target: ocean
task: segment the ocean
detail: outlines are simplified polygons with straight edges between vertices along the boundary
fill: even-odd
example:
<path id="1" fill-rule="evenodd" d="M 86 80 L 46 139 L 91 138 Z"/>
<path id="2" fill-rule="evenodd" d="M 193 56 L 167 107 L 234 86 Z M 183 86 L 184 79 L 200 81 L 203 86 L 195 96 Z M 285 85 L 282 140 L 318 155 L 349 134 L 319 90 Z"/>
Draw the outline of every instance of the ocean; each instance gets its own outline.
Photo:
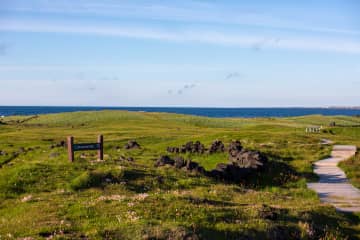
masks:
<path id="1" fill-rule="evenodd" d="M 242 117 L 246 118 L 263 117 L 287 117 L 309 115 L 317 114 L 326 115 L 344 115 L 349 116 L 360 115 L 360 109 L 322 108 L 219 108 L 175 107 L 76 107 L 72 106 L 72 107 L 33 106 L 0 106 L 0 116 L 25 115 L 31 115 L 46 114 L 67 112 L 84 111 L 116 110 L 136 111 L 153 112 L 162 112 L 184 114 L 202 116 L 223 118 L 224 117 Z"/>

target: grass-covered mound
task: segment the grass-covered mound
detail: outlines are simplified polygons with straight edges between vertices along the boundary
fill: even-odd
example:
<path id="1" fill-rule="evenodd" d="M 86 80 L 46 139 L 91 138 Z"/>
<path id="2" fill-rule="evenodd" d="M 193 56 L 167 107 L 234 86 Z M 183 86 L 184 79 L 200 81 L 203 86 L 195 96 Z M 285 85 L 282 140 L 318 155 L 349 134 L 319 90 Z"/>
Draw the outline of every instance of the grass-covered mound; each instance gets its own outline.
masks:
<path id="1" fill-rule="evenodd" d="M 327 138 L 339 143 L 360 145 L 360 119 L 355 117 L 335 117 L 313 116 L 293 118 L 221 119 L 159 113 L 146 113 L 115 111 L 101 111 L 42 115 L 36 118 L 20 117 L 5 118 L 0 128 L 0 239 L 26 238 L 89 239 L 345 239 L 356 239 L 360 233 L 359 215 L 337 213 L 333 207 L 320 203 L 316 194 L 306 188 L 306 180 L 315 181 L 316 177 L 312 172 L 312 162 L 328 156 L 332 147 L 321 144 L 321 139 Z M 202 154 L 194 153 L 175 154 L 166 152 L 168 146 L 180 146 L 189 141 L 199 141 L 208 147 L 216 138 L 227 144 L 238 138 L 246 149 L 261 151 L 269 160 L 267 167 L 260 173 L 256 173 L 240 183 L 235 183 L 217 180 L 195 172 L 186 171 L 169 166 L 155 167 L 155 163 L 159 156 L 166 154 L 173 158 L 178 155 L 196 162 L 208 171 L 215 168 L 217 164 L 229 162 L 227 153 Z M 105 161 L 97 161 L 95 152 L 77 152 L 74 164 L 67 161 L 67 152 L 61 143 L 69 134 L 75 136 L 75 142 L 94 142 L 98 134 L 103 134 L 105 139 Z M 317 134 L 305 134 L 305 127 L 311 125 L 328 125 L 332 120 L 342 125 Z M 142 148 L 127 150 L 124 145 L 134 138 Z"/>

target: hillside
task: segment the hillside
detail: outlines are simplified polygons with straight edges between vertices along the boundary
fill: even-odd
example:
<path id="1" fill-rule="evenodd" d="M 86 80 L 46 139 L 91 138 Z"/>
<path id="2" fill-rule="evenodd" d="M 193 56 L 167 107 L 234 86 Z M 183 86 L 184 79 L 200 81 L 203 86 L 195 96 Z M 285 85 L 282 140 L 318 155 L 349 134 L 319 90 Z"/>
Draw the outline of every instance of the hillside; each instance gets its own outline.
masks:
<path id="1" fill-rule="evenodd" d="M 306 188 L 306 181 L 313 181 L 317 178 L 312 171 L 312 163 L 329 155 L 331 147 L 323 144 L 321 139 L 329 139 L 339 144 L 352 144 L 360 146 L 360 118 L 343 116 L 327 117 L 318 115 L 292 118 L 218 119 L 173 114 L 115 111 L 98 111 L 42 115 L 33 117 L 6 117 L 0 125 L 0 234 L 0 239 L 36 239 L 40 238 L 71 239 L 346 239 L 360 239 L 360 215 L 337 213 L 333 207 L 320 203 L 316 194 Z M 217 180 L 199 173 L 186 171 L 167 166 L 155 168 L 154 163 L 162 155 L 176 156 L 166 152 L 167 146 L 180 146 L 190 141 L 200 141 L 208 148 L 216 138 L 227 145 L 233 140 L 240 140 L 245 148 L 260 151 L 270 159 L 267 168 L 245 179 L 239 183 Z M 74 136 L 76 142 L 95 142 L 99 134 L 104 135 L 105 161 L 97 161 L 95 152 L 78 152 L 74 163 L 68 162 L 66 149 L 62 143 L 68 135 Z M 215 168 L 217 164 L 229 162 L 226 153 L 207 154 L 187 153 L 181 155 L 198 163 L 208 171 Z M 327 126 L 334 121 L 338 126 L 324 129 L 321 133 L 304 133 L 307 126 Z M 140 149 L 126 150 L 123 146 L 133 138 L 141 145 Z"/>

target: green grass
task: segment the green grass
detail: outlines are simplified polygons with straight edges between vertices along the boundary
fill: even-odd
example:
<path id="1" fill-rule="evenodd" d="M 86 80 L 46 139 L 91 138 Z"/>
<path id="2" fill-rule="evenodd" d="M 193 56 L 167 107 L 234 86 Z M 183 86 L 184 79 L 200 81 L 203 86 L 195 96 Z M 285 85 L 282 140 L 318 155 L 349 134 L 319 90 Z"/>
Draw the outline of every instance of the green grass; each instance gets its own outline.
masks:
<path id="1" fill-rule="evenodd" d="M 350 180 L 353 185 L 359 188 L 360 188 L 360 155 L 355 156 L 347 160 L 340 163 L 339 165 L 345 172 L 347 176 Z"/>
<path id="2" fill-rule="evenodd" d="M 147 113 L 116 111 L 100 111 L 41 115 L 37 118 L 19 117 L 6 117 L 0 128 L 0 150 L 7 152 L 7 156 L 0 156 L 0 239 L 11 239 L 30 237 L 37 239 L 52 237 L 56 239 L 181 239 L 194 233 L 204 239 L 312 239 L 358 239 L 360 235 L 360 215 L 337 213 L 333 207 L 320 203 L 316 194 L 306 188 L 306 181 L 317 181 L 312 171 L 312 163 L 329 155 L 331 147 L 320 144 L 321 139 L 326 138 L 338 143 L 360 145 L 360 128 L 354 126 L 360 123 L 360 118 L 339 116 L 332 117 L 312 116 L 289 118 L 220 119 L 161 113 Z M 269 166 L 261 173 L 254 174 L 239 184 L 221 182 L 204 176 L 168 167 L 154 168 L 155 159 L 166 152 L 166 146 L 179 146 L 189 141 L 199 140 L 208 147 L 216 138 L 227 144 L 238 138 L 246 148 L 260 150 L 270 158 Z M 76 153 L 76 162 L 70 163 L 67 159 L 66 149 L 50 147 L 70 135 L 75 136 L 75 142 L 94 142 L 99 134 L 103 134 L 105 139 L 105 161 L 96 161 L 96 152 L 88 152 L 87 158 L 80 158 L 80 153 Z M 219 163 L 228 162 L 227 154 L 184 154 L 183 157 L 193 159 L 210 171 Z M 333 121 L 341 125 L 318 134 L 308 134 L 304 132 L 306 125 L 327 125 Z M 357 185 L 359 168 L 358 160 L 349 160 L 342 165 Z M 143 148 L 127 151 L 122 147 L 129 139 L 136 139 Z M 120 156 L 133 157 L 135 162 L 119 161 Z M 31 148 L 32 152 L 21 150 Z"/>

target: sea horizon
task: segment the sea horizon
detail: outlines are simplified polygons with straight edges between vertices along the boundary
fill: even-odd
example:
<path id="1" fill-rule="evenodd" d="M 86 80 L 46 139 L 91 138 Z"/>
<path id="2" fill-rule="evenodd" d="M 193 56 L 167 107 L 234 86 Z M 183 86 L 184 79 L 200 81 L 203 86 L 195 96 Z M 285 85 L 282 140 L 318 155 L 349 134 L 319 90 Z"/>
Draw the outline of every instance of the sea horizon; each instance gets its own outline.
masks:
<path id="1" fill-rule="evenodd" d="M 154 112 L 171 113 L 220 118 L 229 117 L 242 117 L 246 118 L 265 117 L 290 117 L 310 115 L 320 115 L 333 116 L 337 115 L 352 116 L 360 116 L 360 108 L 351 106 L 347 107 L 303 107 L 299 106 L 289 107 L 204 107 L 182 106 L 0 106 L 0 116 L 35 115 L 71 112 L 88 111 L 117 110 L 141 112 Z"/>

